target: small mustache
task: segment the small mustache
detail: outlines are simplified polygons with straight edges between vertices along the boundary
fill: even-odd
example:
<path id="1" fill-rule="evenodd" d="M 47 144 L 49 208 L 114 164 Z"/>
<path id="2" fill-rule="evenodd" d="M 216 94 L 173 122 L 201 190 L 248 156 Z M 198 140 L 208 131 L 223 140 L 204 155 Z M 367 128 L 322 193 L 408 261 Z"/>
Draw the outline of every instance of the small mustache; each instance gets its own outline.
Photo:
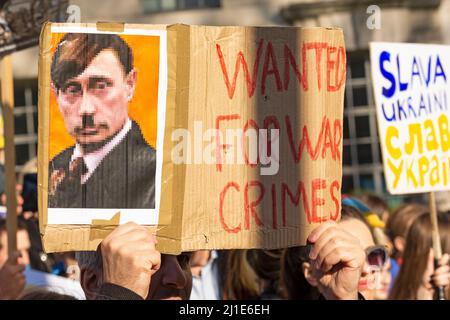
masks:
<path id="1" fill-rule="evenodd" d="M 82 128 L 91 127 L 95 126 L 94 117 L 90 115 L 85 115 L 83 116 L 82 117 Z"/>
<path id="2" fill-rule="evenodd" d="M 94 117 L 90 115 L 85 115 L 83 116 L 82 117 L 82 122 L 81 126 L 77 126 L 75 129 L 76 134 L 77 133 L 85 129 L 93 128 L 102 129 L 108 129 L 109 127 L 107 123 L 103 122 L 97 123 L 94 121 Z"/>

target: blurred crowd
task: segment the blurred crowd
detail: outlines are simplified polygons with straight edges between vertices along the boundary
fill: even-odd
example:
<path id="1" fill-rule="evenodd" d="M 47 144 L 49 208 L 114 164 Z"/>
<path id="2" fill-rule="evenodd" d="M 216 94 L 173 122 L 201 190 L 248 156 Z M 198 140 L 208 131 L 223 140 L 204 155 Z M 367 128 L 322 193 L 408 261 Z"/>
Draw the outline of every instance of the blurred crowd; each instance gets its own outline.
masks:
<path id="1" fill-rule="evenodd" d="M 36 160 L 25 166 L 18 179 L 18 205 L 17 252 L 8 257 L 7 232 L 4 208 L 0 222 L 0 299 L 80 299 L 70 290 L 55 290 L 49 286 L 37 285 L 27 271 L 33 270 L 45 275 L 64 278 L 79 285 L 85 299 L 145 299 L 242 300 L 304 299 L 429 300 L 438 298 L 438 291 L 450 298 L 450 276 L 449 265 L 450 243 L 450 211 L 438 212 L 438 222 L 443 256 L 436 260 L 432 247 L 432 227 L 428 205 L 417 203 L 406 203 L 392 211 L 381 196 L 373 194 L 343 195 L 340 223 L 329 222 L 315 229 L 309 236 L 307 246 L 295 247 L 273 250 L 252 249 L 244 250 L 204 250 L 173 255 L 161 254 L 156 250 L 156 238 L 143 227 L 130 223 L 118 227 L 102 242 L 97 251 L 85 252 L 45 253 L 42 246 L 38 225 Z M 0 171 L 0 188 L 2 206 L 6 203 L 3 178 Z"/>

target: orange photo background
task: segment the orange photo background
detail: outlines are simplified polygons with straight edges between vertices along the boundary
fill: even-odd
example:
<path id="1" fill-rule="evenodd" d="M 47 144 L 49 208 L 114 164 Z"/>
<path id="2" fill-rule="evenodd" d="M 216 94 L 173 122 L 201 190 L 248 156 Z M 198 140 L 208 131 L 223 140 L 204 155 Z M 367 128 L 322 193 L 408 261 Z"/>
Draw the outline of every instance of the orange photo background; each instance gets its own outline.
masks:
<path id="1" fill-rule="evenodd" d="M 158 86 L 159 80 L 159 50 L 160 42 L 158 36 L 126 35 L 119 35 L 132 49 L 134 61 L 134 67 L 137 72 L 137 81 L 134 96 L 128 106 L 128 111 L 130 118 L 136 121 L 140 126 L 145 139 L 147 143 L 156 149 L 157 129 Z M 75 140 L 67 132 L 64 124 L 64 120 L 59 110 L 55 95 L 51 91 L 50 104 L 50 119 L 49 142 L 49 160 L 65 149 L 75 144 Z M 53 53 L 65 33 L 54 33 L 51 40 L 52 46 Z"/>

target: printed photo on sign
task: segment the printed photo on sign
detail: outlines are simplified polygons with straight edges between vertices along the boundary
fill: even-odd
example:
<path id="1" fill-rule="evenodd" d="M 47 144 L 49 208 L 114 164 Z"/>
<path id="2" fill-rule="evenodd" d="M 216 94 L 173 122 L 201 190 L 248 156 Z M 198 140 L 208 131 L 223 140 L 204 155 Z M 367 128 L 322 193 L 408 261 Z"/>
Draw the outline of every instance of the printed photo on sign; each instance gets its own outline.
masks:
<path id="1" fill-rule="evenodd" d="M 131 221 L 143 224 L 157 224 L 161 175 L 166 89 L 167 83 L 166 38 L 165 31 L 133 29 L 122 33 L 100 32 L 94 28 L 52 27 L 52 57 L 50 69 L 49 145 L 48 184 L 48 224 L 90 224 L 93 219 L 110 219 L 120 211 L 120 223 Z"/>

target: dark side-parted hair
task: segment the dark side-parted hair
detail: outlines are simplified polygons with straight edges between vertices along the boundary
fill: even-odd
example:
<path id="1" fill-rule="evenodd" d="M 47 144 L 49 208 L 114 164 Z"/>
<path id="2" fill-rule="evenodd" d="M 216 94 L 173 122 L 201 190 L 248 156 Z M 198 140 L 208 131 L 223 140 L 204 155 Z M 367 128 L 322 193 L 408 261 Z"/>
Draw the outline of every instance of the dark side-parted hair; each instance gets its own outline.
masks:
<path id="1" fill-rule="evenodd" d="M 62 88 L 66 81 L 82 73 L 95 57 L 102 51 L 107 49 L 111 49 L 115 51 L 120 62 L 124 69 L 124 73 L 127 74 L 133 69 L 133 56 L 131 48 L 127 44 L 120 36 L 113 34 L 70 33 L 67 33 L 61 40 L 53 56 L 51 67 L 51 79 L 57 91 Z"/>
<path id="2" fill-rule="evenodd" d="M 268 300 L 279 299 L 278 285 L 280 270 L 280 266 L 281 250 L 247 249 L 228 250 L 223 253 L 224 264 L 222 268 L 226 273 L 222 279 L 224 300 L 254 300 L 259 299 Z"/>

